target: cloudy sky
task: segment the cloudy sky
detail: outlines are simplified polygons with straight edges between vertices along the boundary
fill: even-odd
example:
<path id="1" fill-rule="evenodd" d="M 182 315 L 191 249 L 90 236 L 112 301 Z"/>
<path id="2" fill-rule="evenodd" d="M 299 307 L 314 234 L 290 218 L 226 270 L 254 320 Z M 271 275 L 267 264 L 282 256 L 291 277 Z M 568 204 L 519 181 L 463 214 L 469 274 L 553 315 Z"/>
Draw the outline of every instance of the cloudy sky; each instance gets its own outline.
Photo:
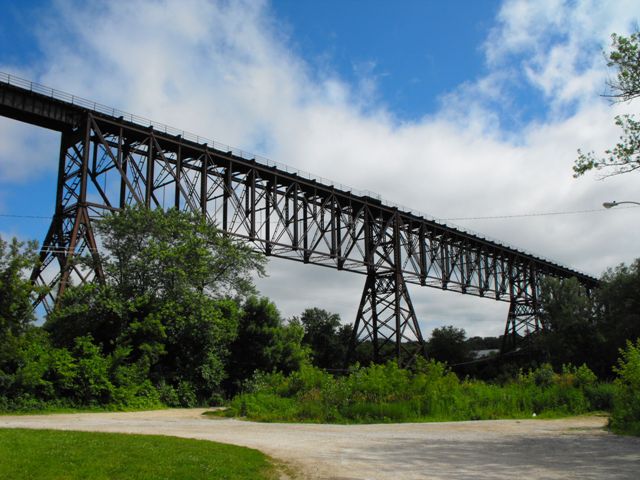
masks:
<path id="1" fill-rule="evenodd" d="M 574 180 L 571 169 L 578 148 L 600 152 L 616 141 L 620 133 L 612 121 L 616 114 L 636 111 L 640 103 L 611 105 L 602 95 L 614 73 L 607 70 L 605 55 L 612 32 L 627 34 L 639 24 L 640 3 L 635 0 L 451 0 L 447 2 L 407 0 L 301 0 L 245 1 L 169 0 L 87 1 L 0 0 L 0 70 L 232 145 L 362 190 L 373 190 L 388 199 L 599 277 L 605 268 L 637 258 L 640 235 L 640 210 L 635 208 L 601 209 L 602 201 L 640 200 L 640 176 L 631 174 L 600 180 L 594 173 Z M 42 239 L 49 222 L 43 218 L 52 214 L 59 139 L 57 134 L 0 118 L 0 235 Z M 313 305 L 339 313 L 345 322 L 354 320 L 365 277 L 286 261 L 271 260 L 268 278 L 258 281 L 261 292 L 274 300 L 287 318 Z M 469 335 L 497 335 L 503 332 L 508 304 L 413 286 L 409 289 L 426 337 L 434 327 L 451 324 L 466 329 Z M 529 214 L 586 211 L 559 215 Z"/>

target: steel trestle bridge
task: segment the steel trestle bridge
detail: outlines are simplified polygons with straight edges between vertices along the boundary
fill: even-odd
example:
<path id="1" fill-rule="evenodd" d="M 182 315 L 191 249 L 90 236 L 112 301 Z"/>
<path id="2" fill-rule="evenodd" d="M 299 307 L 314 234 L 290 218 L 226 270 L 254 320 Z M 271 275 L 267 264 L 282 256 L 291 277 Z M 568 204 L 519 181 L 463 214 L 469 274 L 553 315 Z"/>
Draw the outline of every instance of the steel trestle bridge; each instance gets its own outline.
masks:
<path id="1" fill-rule="evenodd" d="M 354 341 L 371 341 L 375 361 L 390 350 L 401 364 L 407 364 L 424 351 L 424 342 L 407 287 L 408 283 L 510 302 L 503 348 L 513 348 L 521 338 L 543 329 L 538 300 L 542 277 L 575 278 L 589 291 L 598 286 L 597 279 L 552 262 L 388 204 L 372 194 L 358 193 L 228 147 L 21 79 L 0 72 L 0 115 L 61 133 L 55 212 L 40 253 L 41 265 L 33 271 L 32 281 L 49 288 L 47 295 L 40 300 L 50 312 L 67 285 L 92 281 L 102 276 L 100 269 L 88 271 L 72 261 L 72 257 L 89 252 L 97 257 L 99 247 L 93 231 L 93 222 L 108 212 L 118 211 L 130 205 L 144 205 L 149 208 L 175 208 L 204 214 L 223 231 L 245 241 L 264 254 L 367 275 L 354 327 Z"/>

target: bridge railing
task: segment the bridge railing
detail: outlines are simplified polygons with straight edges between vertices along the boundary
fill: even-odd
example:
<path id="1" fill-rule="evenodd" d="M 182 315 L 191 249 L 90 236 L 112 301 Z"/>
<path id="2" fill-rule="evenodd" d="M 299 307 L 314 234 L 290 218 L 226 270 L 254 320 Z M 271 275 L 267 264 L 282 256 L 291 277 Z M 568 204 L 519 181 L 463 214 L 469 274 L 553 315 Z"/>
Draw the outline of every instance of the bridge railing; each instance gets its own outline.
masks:
<path id="1" fill-rule="evenodd" d="M 216 150 L 227 152 L 247 160 L 251 160 L 263 165 L 276 168 L 287 173 L 294 174 L 302 178 L 315 181 L 325 186 L 360 196 L 370 197 L 380 201 L 382 205 L 405 212 L 473 236 L 478 238 L 535 258 L 554 265 L 561 266 L 555 262 L 537 254 L 508 245 L 496 239 L 450 222 L 445 223 L 441 220 L 425 213 L 385 199 L 377 193 L 367 190 L 359 190 L 324 177 L 306 172 L 290 166 L 225 144 L 136 115 L 111 107 L 62 91 L 0 71 L 0 82 L 15 86 L 27 90 L 89 110 L 114 117 L 121 117 L 127 121 L 146 128 L 153 127 L 154 130 L 175 136 L 180 136 L 185 139 L 200 144 L 206 144 Z"/>

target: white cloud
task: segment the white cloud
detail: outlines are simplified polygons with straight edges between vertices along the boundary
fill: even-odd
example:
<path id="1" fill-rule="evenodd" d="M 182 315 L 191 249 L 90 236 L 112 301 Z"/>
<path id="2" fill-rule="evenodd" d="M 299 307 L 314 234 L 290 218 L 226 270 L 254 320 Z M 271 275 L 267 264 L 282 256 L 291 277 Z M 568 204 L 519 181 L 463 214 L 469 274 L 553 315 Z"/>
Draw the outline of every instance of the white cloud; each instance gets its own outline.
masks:
<path id="1" fill-rule="evenodd" d="M 633 197 L 637 180 L 630 176 L 596 182 L 589 178 L 573 180 L 571 168 L 578 147 L 600 150 L 617 138 L 611 117 L 625 106 L 609 107 L 597 96 L 605 74 L 601 51 L 612 31 L 624 31 L 637 8 L 634 2 L 617 2 L 506 1 L 485 46 L 489 71 L 485 77 L 470 80 L 443 98 L 441 110 L 416 122 L 401 122 L 385 107 L 375 103 L 375 81 L 364 76 L 354 87 L 331 73 L 318 78 L 290 48 L 268 6 L 264 2 L 152 1 L 135 0 L 128 2 L 61 2 L 39 23 L 48 27 L 42 35 L 43 62 L 31 68 L 43 83 L 236 146 L 359 188 L 376 191 L 389 199 L 440 218 L 591 209 L 606 200 Z M 596 275 L 608 265 L 633 259 L 637 252 L 630 238 L 640 236 L 639 222 L 629 223 L 633 210 L 590 215 L 465 222 L 476 230 Z M 306 306 L 317 306 L 340 312 L 346 322 L 353 320 L 365 277 L 274 260 L 271 279 L 259 282 L 263 292 L 273 297 L 286 316 L 297 314 Z M 470 334 L 497 335 L 504 329 L 506 305 L 413 287 L 414 302 L 427 331 L 438 322 L 464 326 Z M 506 92 L 513 78 L 522 78 L 545 94 L 552 116 L 512 129 L 490 105 L 517 101 Z M 578 102 L 571 111 L 563 106 Z"/>
<path id="2" fill-rule="evenodd" d="M 522 66 L 524 75 L 518 79 L 525 80 L 543 93 L 551 104 L 558 108 L 575 101 L 591 103 L 596 95 L 602 93 L 606 74 L 603 65 L 605 61 L 602 54 L 609 46 L 611 33 L 627 34 L 634 26 L 640 9 L 635 0 L 583 0 L 579 1 L 557 0 L 506 0 L 499 12 L 496 25 L 492 30 L 485 44 L 485 51 L 488 63 L 495 68 L 501 68 L 505 62 L 517 62 Z"/>
<path id="3" fill-rule="evenodd" d="M 46 173 L 50 174 L 55 172 L 55 160 L 59 146 L 59 140 L 56 133 L 0 117 L 0 183 L 13 182 L 26 182 L 29 178 Z"/>

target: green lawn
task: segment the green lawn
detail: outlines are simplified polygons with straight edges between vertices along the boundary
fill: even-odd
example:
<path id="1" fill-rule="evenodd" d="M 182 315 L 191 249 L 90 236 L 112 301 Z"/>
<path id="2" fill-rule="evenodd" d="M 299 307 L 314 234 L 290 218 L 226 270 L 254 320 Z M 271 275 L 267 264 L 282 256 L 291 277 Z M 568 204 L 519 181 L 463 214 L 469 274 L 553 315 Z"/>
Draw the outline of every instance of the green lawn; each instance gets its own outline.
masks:
<path id="1" fill-rule="evenodd" d="M 250 479 L 255 480 L 276 478 L 275 469 L 268 458 L 256 450 L 206 441 L 147 435 L 136 435 L 17 429 L 0 429 L 0 478 L 15 480 L 73 480 L 77 479 L 106 480 L 151 480 L 174 479 L 179 480 Z"/>

